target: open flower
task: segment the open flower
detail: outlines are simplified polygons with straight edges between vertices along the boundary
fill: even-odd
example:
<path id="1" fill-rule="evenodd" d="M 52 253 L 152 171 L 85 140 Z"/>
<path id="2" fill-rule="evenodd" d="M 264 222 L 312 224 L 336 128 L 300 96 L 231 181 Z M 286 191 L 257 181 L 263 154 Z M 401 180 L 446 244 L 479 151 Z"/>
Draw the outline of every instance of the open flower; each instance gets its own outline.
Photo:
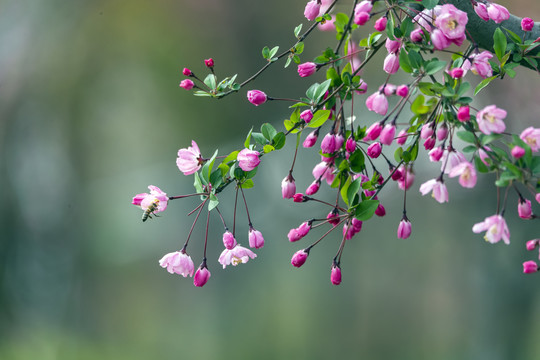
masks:
<path id="1" fill-rule="evenodd" d="M 502 239 L 506 244 L 510 244 L 510 233 L 505 220 L 502 216 L 497 214 L 486 218 L 483 222 L 478 223 L 474 225 L 472 229 L 474 233 L 478 233 L 486 231 L 485 240 L 491 243 L 497 243 Z"/>
<path id="2" fill-rule="evenodd" d="M 178 157 L 176 163 L 180 171 L 185 175 L 190 175 L 198 171 L 201 167 L 203 162 L 201 154 L 198 146 L 195 141 L 192 141 L 192 146 L 185 149 L 178 149 Z"/>
<path id="3" fill-rule="evenodd" d="M 426 195 L 427 193 L 431 192 L 434 199 L 440 203 L 448 202 L 448 192 L 445 184 L 439 179 L 432 179 L 420 185 L 420 191 L 422 195 Z"/>
<path id="4" fill-rule="evenodd" d="M 172 274 L 174 273 L 179 274 L 185 277 L 189 276 L 192 277 L 194 272 L 194 265 L 191 257 L 184 252 L 176 251 L 178 252 L 169 253 L 163 256 L 163 257 L 159 262 L 160 266 L 167 269 L 168 272 Z"/>
<path id="5" fill-rule="evenodd" d="M 140 206 L 142 210 L 146 211 L 151 205 L 154 209 L 150 212 L 155 213 L 164 211 L 167 207 L 169 198 L 161 189 L 156 186 L 150 185 L 148 187 L 151 193 L 143 193 L 135 195 L 132 200 L 132 205 Z"/>
<path id="6" fill-rule="evenodd" d="M 477 113 L 476 118 L 478 124 L 479 130 L 483 133 L 487 135 L 494 133 L 503 133 L 506 127 L 503 119 L 507 116 L 507 112 L 504 110 L 496 107 L 496 105 L 489 105 L 484 108 Z"/>
<path id="7" fill-rule="evenodd" d="M 451 178 L 459 176 L 459 181 L 460 185 L 466 188 L 473 188 L 476 184 L 477 180 L 477 176 L 476 171 L 473 165 L 467 161 L 464 161 L 453 167 L 449 174 Z"/>
<path id="8" fill-rule="evenodd" d="M 435 24 L 442 32 L 448 39 L 456 39 L 461 38 L 465 36 L 465 27 L 468 21 L 467 13 L 457 9 L 454 5 L 449 4 L 441 5 L 440 11 L 435 20 Z"/>
<path id="9" fill-rule="evenodd" d="M 250 250 L 237 244 L 234 248 L 230 249 L 224 249 L 220 256 L 218 261 L 223 267 L 225 269 L 227 265 L 231 265 L 235 266 L 242 263 L 247 263 L 251 257 L 253 259 L 258 256 Z"/>
<path id="10" fill-rule="evenodd" d="M 521 134 L 520 135 L 521 140 L 522 140 L 530 146 L 532 151 L 536 152 L 540 150 L 540 128 L 538 128 L 528 127 L 527 129 L 523 130 Z"/>

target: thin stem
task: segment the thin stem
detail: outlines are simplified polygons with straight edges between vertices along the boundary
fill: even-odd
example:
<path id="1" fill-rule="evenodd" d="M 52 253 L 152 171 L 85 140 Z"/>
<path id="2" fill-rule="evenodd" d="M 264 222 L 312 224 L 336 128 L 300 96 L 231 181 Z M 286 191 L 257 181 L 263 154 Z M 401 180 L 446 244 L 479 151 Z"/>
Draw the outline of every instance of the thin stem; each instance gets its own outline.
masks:
<path id="1" fill-rule="evenodd" d="M 203 254 L 203 258 L 207 259 L 206 258 L 207 243 L 208 237 L 209 224 L 210 210 L 208 210 L 207 217 L 206 231 L 205 238 L 204 250 Z"/>
<path id="2" fill-rule="evenodd" d="M 249 226 L 252 227 L 252 223 L 251 221 L 249 212 L 246 200 L 242 187 L 240 187 L 240 189 L 244 202 L 248 219 Z"/>
<path id="3" fill-rule="evenodd" d="M 185 252 L 185 248 L 186 249 L 190 239 L 192 233 L 195 225 L 196 224 L 201 213 L 204 205 L 208 200 L 208 198 L 204 200 L 204 202 L 198 207 L 200 208 L 192 225 L 190 230 L 186 241 L 183 247 L 182 252 L 186 253 Z"/>
<path id="4" fill-rule="evenodd" d="M 172 200 L 178 199 L 190 197 L 204 195 L 208 195 L 205 193 L 196 193 L 192 194 L 177 196 L 172 196 L 167 199 Z"/>

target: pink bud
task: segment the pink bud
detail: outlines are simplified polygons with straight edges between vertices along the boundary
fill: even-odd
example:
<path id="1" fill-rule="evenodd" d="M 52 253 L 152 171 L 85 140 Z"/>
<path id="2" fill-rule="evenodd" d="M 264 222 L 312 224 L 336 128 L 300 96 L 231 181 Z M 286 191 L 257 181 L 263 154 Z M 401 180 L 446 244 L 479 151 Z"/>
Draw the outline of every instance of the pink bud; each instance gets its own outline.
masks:
<path id="1" fill-rule="evenodd" d="M 333 211 L 331 211 L 327 216 L 328 222 L 334 226 L 336 226 L 339 222 L 339 218 L 338 214 Z"/>
<path id="2" fill-rule="evenodd" d="M 511 151 L 512 156 L 517 159 L 518 159 L 524 156 L 525 154 L 525 149 L 519 146 L 514 146 Z"/>
<path id="3" fill-rule="evenodd" d="M 300 267 L 305 263 L 308 257 L 309 253 L 304 250 L 298 250 L 293 256 L 291 260 L 291 264 L 295 267 L 299 268 Z"/>
<path id="4" fill-rule="evenodd" d="M 293 201 L 296 202 L 303 202 L 304 200 L 304 195 L 301 193 L 296 193 L 293 197 Z"/>
<path id="5" fill-rule="evenodd" d="M 318 136 L 316 129 L 315 131 L 312 131 L 306 138 L 303 143 L 303 147 L 306 148 L 310 148 L 314 146 L 317 140 Z"/>
<path id="6" fill-rule="evenodd" d="M 297 229 L 295 228 L 294 228 L 289 231 L 287 236 L 290 242 L 295 242 L 301 239 L 303 237 L 301 236 L 300 236 Z"/>
<path id="7" fill-rule="evenodd" d="M 381 17 L 376 21 L 374 25 L 374 29 L 380 32 L 383 32 L 386 28 L 387 22 L 387 18 L 385 17 Z"/>
<path id="8" fill-rule="evenodd" d="M 205 59 L 204 62 L 205 64 L 208 68 L 212 68 L 214 65 L 214 60 L 211 58 L 207 59 Z"/>
<path id="9" fill-rule="evenodd" d="M 378 142 L 374 142 L 376 143 L 373 143 L 368 147 L 367 152 L 368 156 L 372 158 L 376 158 L 380 156 L 382 149 L 381 144 Z"/>
<path id="10" fill-rule="evenodd" d="M 370 16 L 368 12 L 358 12 L 360 13 L 355 13 L 354 18 L 354 23 L 361 26 L 365 25 L 369 20 L 370 18 Z"/>
<path id="11" fill-rule="evenodd" d="M 401 45 L 400 41 L 390 40 L 392 39 L 388 38 L 387 39 L 385 43 L 385 46 L 389 54 L 390 53 L 398 53 Z"/>
<path id="12" fill-rule="evenodd" d="M 190 90 L 194 87 L 194 83 L 193 81 L 189 79 L 185 79 L 180 82 L 179 86 L 186 90 Z"/>
<path id="13" fill-rule="evenodd" d="M 313 195 L 317 193 L 320 187 L 320 182 L 316 181 L 315 181 L 307 188 L 306 193 L 306 195 Z"/>
<path id="14" fill-rule="evenodd" d="M 395 95 L 397 87 L 398 86 L 388 83 L 379 88 L 379 91 L 381 91 L 385 94 L 383 95 L 390 96 Z"/>
<path id="15" fill-rule="evenodd" d="M 182 72 L 184 76 L 191 76 L 192 74 L 191 70 L 187 68 L 184 68 Z"/>
<path id="16" fill-rule="evenodd" d="M 489 20 L 489 16 L 487 10 L 487 8 L 485 4 L 480 2 L 476 2 L 476 3 L 474 6 L 474 10 L 479 17 L 485 21 L 487 21 Z"/>
<path id="17" fill-rule="evenodd" d="M 457 117 L 460 122 L 466 122 L 470 120 L 470 107 L 467 105 L 463 106 L 461 106 L 458 111 Z"/>
<path id="18" fill-rule="evenodd" d="M 487 5 L 487 12 L 489 16 L 489 18 L 498 24 L 504 21 L 509 19 L 509 13 L 507 9 L 503 6 L 498 4 L 492 3 L 491 3 Z"/>
<path id="19" fill-rule="evenodd" d="M 375 212 L 376 215 L 380 217 L 382 217 L 386 215 L 386 211 L 383 205 L 381 204 L 379 204 Z"/>
<path id="20" fill-rule="evenodd" d="M 526 246 L 527 250 L 530 251 L 534 250 L 539 244 L 540 240 L 540 239 L 535 239 L 527 241 Z"/>
<path id="21" fill-rule="evenodd" d="M 408 136 L 408 134 L 406 130 L 401 130 L 398 135 L 396 139 L 397 144 L 400 145 L 404 145 L 407 140 Z"/>
<path id="22" fill-rule="evenodd" d="M 319 16 L 321 7 L 321 3 L 320 2 L 315 0 L 311 0 L 306 4 L 304 12 L 304 16 L 310 21 L 312 21 Z"/>
<path id="23" fill-rule="evenodd" d="M 346 151 L 350 153 L 353 153 L 356 149 L 356 141 L 351 137 L 350 136 L 347 140 L 346 145 Z"/>
<path id="24" fill-rule="evenodd" d="M 411 41 L 416 43 L 417 42 L 421 42 L 423 39 L 422 34 L 423 36 L 423 32 L 421 28 L 417 28 L 411 32 L 410 37 Z"/>
<path id="25" fill-rule="evenodd" d="M 463 68 L 453 68 L 450 72 L 450 76 L 455 79 L 459 79 L 462 78 L 465 72 L 464 72 Z"/>
<path id="26" fill-rule="evenodd" d="M 336 136 L 337 135 L 328 133 L 329 134 L 326 134 L 321 143 L 321 147 L 322 153 L 329 154 L 333 153 L 335 151 L 336 143 Z"/>
<path id="27" fill-rule="evenodd" d="M 252 248 L 257 248 L 255 249 L 262 248 L 264 245 L 264 239 L 261 232 L 257 230 L 256 230 L 252 227 L 250 227 L 249 232 L 248 239 L 249 237 L 249 246 Z"/>
<path id="28" fill-rule="evenodd" d="M 431 123 L 428 123 L 424 124 L 421 130 L 420 137 L 423 139 L 427 139 L 433 135 L 434 134 L 434 130 Z"/>
<path id="29" fill-rule="evenodd" d="M 519 203 L 518 204 L 518 214 L 520 218 L 525 219 L 530 219 L 532 215 L 531 201 L 527 199 L 520 199 Z"/>
<path id="30" fill-rule="evenodd" d="M 397 87 L 396 94 L 397 95 L 401 97 L 405 97 L 408 95 L 409 91 L 409 87 L 406 85 L 401 85 Z"/>
<path id="31" fill-rule="evenodd" d="M 363 222 L 355 218 L 353 218 L 351 223 L 354 229 L 357 233 L 361 231 L 363 223 Z"/>
<path id="32" fill-rule="evenodd" d="M 378 114 L 381 115 L 386 115 L 388 108 L 388 101 L 385 95 L 380 92 L 375 92 L 375 93 L 369 96 L 366 100 L 366 105 L 368 109 L 368 110 L 373 111 Z"/>
<path id="33" fill-rule="evenodd" d="M 390 74 L 394 74 L 398 71 L 400 66 L 399 62 L 399 58 L 397 54 L 395 53 L 389 53 L 386 57 L 383 64 L 383 69 L 386 73 Z"/>
<path id="34" fill-rule="evenodd" d="M 440 29 L 435 29 L 431 34 L 431 40 L 435 49 L 440 50 L 446 49 L 451 44 L 449 40 Z"/>
<path id="35" fill-rule="evenodd" d="M 540 193 L 537 193 L 535 196 L 536 201 L 540 204 Z"/>
<path id="36" fill-rule="evenodd" d="M 445 140 L 448 134 L 448 128 L 445 122 L 437 129 L 436 135 L 438 140 L 440 141 Z"/>
<path id="37" fill-rule="evenodd" d="M 223 243 L 226 249 L 233 249 L 237 244 L 237 242 L 234 237 L 232 233 L 228 231 L 226 231 L 223 235 Z"/>
<path id="38" fill-rule="evenodd" d="M 259 90 L 251 90 L 247 92 L 247 95 L 248 101 L 252 103 L 253 105 L 258 106 L 266 102 L 267 100 L 267 95 L 263 92 Z"/>
<path id="39" fill-rule="evenodd" d="M 331 270 L 331 280 L 332 284 L 337 285 L 339 285 L 341 282 L 342 278 L 341 274 L 341 270 L 339 266 L 338 265 L 334 263 Z"/>
<path id="40" fill-rule="evenodd" d="M 297 70 L 300 77 L 307 77 L 312 75 L 316 72 L 317 68 L 316 64 L 312 62 L 305 62 L 307 63 L 299 64 Z"/>
<path id="41" fill-rule="evenodd" d="M 305 123 L 309 123 L 312 119 L 313 117 L 313 113 L 312 111 L 308 109 L 309 110 L 304 110 L 300 115 L 300 119 L 302 119 Z"/>
<path id="42" fill-rule="evenodd" d="M 381 132 L 380 137 L 380 142 L 385 145 L 390 145 L 393 141 L 395 134 L 396 129 L 395 125 L 389 124 L 385 125 L 385 126 Z"/>
<path id="43" fill-rule="evenodd" d="M 404 218 L 405 219 L 402 219 L 398 227 L 397 236 L 401 239 L 407 239 L 411 235 L 412 227 L 410 221 Z"/>
<path id="44" fill-rule="evenodd" d="M 425 140 L 424 144 L 424 148 L 427 150 L 429 150 L 433 149 L 436 142 L 435 137 L 433 136 Z"/>
<path id="45" fill-rule="evenodd" d="M 435 162 L 441 161 L 440 160 L 443 155 L 444 151 L 441 147 L 440 147 L 436 147 L 429 151 L 429 153 L 430 161 Z"/>
<path id="46" fill-rule="evenodd" d="M 521 26 L 522 30 L 527 32 L 532 31 L 532 30 L 534 27 L 534 21 L 530 18 L 526 17 L 524 18 L 523 18 L 521 22 Z"/>
<path id="47" fill-rule="evenodd" d="M 403 175 L 399 168 L 394 171 L 391 167 L 390 172 L 391 170 L 391 176 L 392 180 L 397 181 L 401 179 Z"/>
<path id="48" fill-rule="evenodd" d="M 211 275 L 210 271 L 208 269 L 205 264 L 203 268 L 202 264 L 201 265 L 196 272 L 194 276 L 194 285 L 198 287 L 200 287 L 204 286 L 207 282 Z"/>
<path id="49" fill-rule="evenodd" d="M 294 179 L 290 174 L 283 179 L 281 184 L 282 192 L 282 196 L 284 199 L 288 199 L 292 198 L 295 194 L 296 192 L 296 188 Z"/>
<path id="50" fill-rule="evenodd" d="M 383 128 L 381 124 L 377 122 L 378 123 L 374 123 L 367 129 L 366 134 L 364 140 L 376 140 L 379 136 L 380 135 Z"/>
<path id="51" fill-rule="evenodd" d="M 533 261 L 527 261 L 523 263 L 523 273 L 527 274 L 534 273 L 538 271 L 538 267 L 536 263 Z"/>
<path id="52" fill-rule="evenodd" d="M 372 6 L 372 1 L 368 0 L 364 0 L 362 1 L 356 5 L 355 9 L 355 13 L 363 12 L 367 12 L 367 13 L 371 12 L 373 5 Z"/>

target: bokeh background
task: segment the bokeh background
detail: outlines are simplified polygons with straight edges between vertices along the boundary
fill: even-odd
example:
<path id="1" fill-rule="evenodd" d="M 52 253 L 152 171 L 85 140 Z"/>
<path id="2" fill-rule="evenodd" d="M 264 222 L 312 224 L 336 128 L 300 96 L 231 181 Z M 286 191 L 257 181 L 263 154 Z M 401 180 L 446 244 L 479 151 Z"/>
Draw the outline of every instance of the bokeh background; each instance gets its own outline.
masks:
<path id="1" fill-rule="evenodd" d="M 291 254 L 315 240 L 315 232 L 298 244 L 289 244 L 285 234 L 305 219 L 321 215 L 321 208 L 307 204 L 293 206 L 280 198 L 280 183 L 291 161 L 292 140 L 283 151 L 264 158 L 254 189 L 246 192 L 255 227 L 263 232 L 267 244 L 250 263 L 222 270 L 216 259 L 221 251 L 222 228 L 215 213 L 211 221 L 208 259 L 212 277 L 203 289 L 193 287 L 191 279 L 169 274 L 157 265 L 162 255 L 181 248 L 192 220 L 185 215 L 198 204 L 193 199 L 173 201 L 160 219 L 140 223 L 141 210 L 129 204 L 133 195 L 145 191 L 148 184 L 157 185 L 173 196 L 192 192 L 192 177 L 184 177 L 175 166 L 176 151 L 195 139 L 206 156 L 219 147 L 222 155 L 239 147 L 250 128 L 269 121 L 278 128 L 289 113 L 286 104 L 275 102 L 256 108 L 245 100 L 245 91 L 217 102 L 193 96 L 178 86 L 183 66 L 204 75 L 203 58 L 214 57 L 218 76 L 237 74 L 243 80 L 264 64 L 259 52 L 264 45 L 291 46 L 293 28 L 302 21 L 305 1 L 188 0 L 47 0 L 0 0 L 0 189 L 0 360 L 99 359 L 288 359 L 362 358 L 373 359 L 533 359 L 539 356 L 540 287 L 537 277 L 521 275 L 521 263 L 537 256 L 524 250 L 525 241 L 538 236 L 539 224 L 518 220 L 515 195 L 510 195 L 507 216 L 513 243 L 490 245 L 471 231 L 472 225 L 495 213 L 496 199 L 492 176 L 483 176 L 474 191 L 460 188 L 455 179 L 448 182 L 451 202 L 442 206 L 417 192 L 419 184 L 435 176 L 439 168 L 426 162 L 417 166 L 417 181 L 409 195 L 413 235 L 409 240 L 396 240 L 395 231 L 400 218 L 401 194 L 394 188 L 381 196 L 388 215 L 371 220 L 354 240 L 347 243 L 342 261 L 343 283 L 337 287 L 329 283 L 331 261 L 339 245 L 339 236 L 330 237 L 312 252 L 307 263 L 299 270 L 290 265 Z M 515 81 L 502 80 L 478 97 L 476 107 L 495 103 L 509 112 L 508 124 L 515 132 L 539 123 L 540 79 L 533 71 L 520 70 Z M 249 87 L 262 89 L 276 97 L 298 97 L 314 79 L 299 79 L 294 66 L 284 70 L 278 63 Z M 302 149 L 295 177 L 300 191 L 311 183 L 311 168 L 318 157 Z M 501 1 L 515 14 L 540 19 L 540 5 L 534 1 Z M 333 36 L 320 33 L 307 40 L 304 61 L 311 60 Z M 189 250 L 196 264 L 201 261 L 205 219 L 197 226 Z M 382 82 L 382 53 L 364 74 L 372 89 Z M 221 208 L 227 220 L 232 221 L 232 194 L 224 194 Z M 240 243 L 247 244 L 247 228 L 242 214 L 237 237 Z M 369 123 L 378 119 L 357 106 L 358 121 Z"/>

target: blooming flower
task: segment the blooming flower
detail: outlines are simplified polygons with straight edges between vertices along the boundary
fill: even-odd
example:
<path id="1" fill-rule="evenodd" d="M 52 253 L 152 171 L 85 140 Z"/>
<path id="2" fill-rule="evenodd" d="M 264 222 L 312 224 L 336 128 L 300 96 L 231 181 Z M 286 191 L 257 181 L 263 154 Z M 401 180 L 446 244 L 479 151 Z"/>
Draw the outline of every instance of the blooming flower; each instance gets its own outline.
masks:
<path id="1" fill-rule="evenodd" d="M 473 165 L 467 161 L 463 161 L 457 165 L 453 167 L 449 174 L 450 177 L 454 177 L 459 176 L 459 181 L 460 185 L 466 188 L 473 188 L 476 184 L 477 180 L 477 176 L 476 171 Z"/>
<path id="2" fill-rule="evenodd" d="M 498 24 L 504 21 L 509 19 L 509 12 L 504 6 L 497 4 L 493 3 L 489 3 L 487 6 L 487 12 L 489 16 L 489 18 Z"/>
<path id="3" fill-rule="evenodd" d="M 185 79 L 180 82 L 179 86 L 186 90 L 190 90 L 194 87 L 194 83 L 193 81 L 189 79 Z"/>
<path id="4" fill-rule="evenodd" d="M 465 36 L 465 27 L 468 21 L 467 13 L 457 9 L 454 5 L 449 4 L 441 5 L 440 12 L 436 18 L 434 23 L 442 32 L 448 39 L 456 39 L 461 38 Z"/>
<path id="5" fill-rule="evenodd" d="M 440 203 L 448 202 L 449 200 L 448 196 L 448 192 L 445 184 L 439 179 L 432 179 L 420 185 L 420 191 L 422 195 L 426 195 L 427 193 L 432 192 L 432 197 Z"/>
<path id="6" fill-rule="evenodd" d="M 184 277 L 188 276 L 192 277 L 194 272 L 194 265 L 192 260 L 190 256 L 183 251 L 176 251 L 178 252 L 169 253 L 163 256 L 163 257 L 159 262 L 160 266 L 167 269 L 168 272 L 172 274 L 174 273 L 182 275 Z"/>
<path id="7" fill-rule="evenodd" d="M 431 40 L 435 49 L 439 50 L 443 50 L 450 46 L 451 42 L 450 41 L 444 34 L 441 30 L 437 29 L 435 29 L 431 34 Z"/>
<path id="8" fill-rule="evenodd" d="M 470 57 L 473 60 L 472 65 L 469 60 L 466 60 L 463 65 L 463 70 L 471 70 L 475 74 L 479 75 L 483 78 L 492 77 L 492 69 L 491 65 L 488 60 L 492 58 L 493 54 L 486 50 L 481 53 L 472 54 Z"/>
<path id="9" fill-rule="evenodd" d="M 301 267 L 306 261 L 308 257 L 309 254 L 310 253 L 305 250 L 298 250 L 293 256 L 291 260 L 291 264 L 295 267 Z"/>
<path id="10" fill-rule="evenodd" d="M 520 199 L 518 205 L 518 214 L 520 218 L 525 219 L 529 219 L 533 216 L 532 215 L 531 201 L 527 199 Z"/>
<path id="11" fill-rule="evenodd" d="M 192 146 L 185 149 L 178 149 L 178 156 L 176 160 L 176 163 L 180 171 L 185 175 L 190 175 L 196 172 L 201 168 L 203 161 L 199 148 L 195 141 L 192 141 Z"/>
<path id="12" fill-rule="evenodd" d="M 449 148 L 445 149 L 441 158 L 441 171 L 444 171 L 444 173 L 449 174 L 455 166 L 466 160 L 465 156 L 460 152 L 454 150 L 454 149 L 449 150 L 447 149 Z"/>
<path id="13" fill-rule="evenodd" d="M 329 185 L 331 185 L 335 178 L 335 174 L 333 174 L 334 168 L 330 163 L 320 162 L 322 163 L 317 164 L 312 171 L 313 176 L 317 180 L 322 179 L 326 180 Z M 305 194 L 312 195 L 310 194 L 309 194 L 307 190 Z"/>
<path id="14" fill-rule="evenodd" d="M 264 239 L 261 232 L 257 230 L 250 226 L 249 233 L 249 246 L 252 248 L 257 248 L 255 249 L 262 248 L 264 245 Z"/>
<path id="15" fill-rule="evenodd" d="M 306 4 L 304 12 L 304 16 L 310 21 L 312 21 L 319 16 L 320 11 L 321 7 L 321 3 L 315 0 L 311 0 Z"/>
<path id="16" fill-rule="evenodd" d="M 267 95 L 263 92 L 259 90 L 251 90 L 247 92 L 247 95 L 248 101 L 252 103 L 253 105 L 258 106 L 266 102 L 267 100 Z"/>
<path id="17" fill-rule="evenodd" d="M 532 151 L 536 152 L 540 150 L 540 128 L 536 128 L 530 127 L 524 130 L 523 130 L 521 134 L 520 135 L 520 139 L 522 140 L 530 146 Z"/>
<path id="18" fill-rule="evenodd" d="M 238 165 L 242 170 L 246 171 L 250 171 L 256 168 L 260 163 L 259 152 L 252 150 L 246 148 L 240 151 L 237 156 Z"/>
<path id="19" fill-rule="evenodd" d="M 201 265 L 197 270 L 195 273 L 194 280 L 194 285 L 198 287 L 201 287 L 205 285 L 209 279 L 211 275 L 210 271 L 208 269 L 204 264 L 204 268 L 202 264 Z"/>
<path id="20" fill-rule="evenodd" d="M 522 30 L 527 32 L 532 31 L 532 30 L 534 27 L 534 21 L 530 18 L 526 17 L 524 18 L 523 18 L 521 22 L 521 26 Z"/>
<path id="21" fill-rule="evenodd" d="M 486 231 L 485 240 L 491 243 L 497 243 L 502 239 L 506 244 L 510 244 L 510 233 L 504 218 L 500 215 L 497 214 L 486 218 L 483 222 L 478 223 L 473 226 L 472 230 L 474 233 L 478 233 Z"/>
<path id="22" fill-rule="evenodd" d="M 297 70 L 300 77 L 307 77 L 312 75 L 316 72 L 317 68 L 316 64 L 312 62 L 308 62 L 300 64 L 299 63 Z"/>
<path id="23" fill-rule="evenodd" d="M 224 249 L 219 258 L 219 262 L 223 267 L 225 269 L 227 265 L 231 265 L 236 266 L 239 264 L 248 262 L 250 258 L 253 259 L 258 256 L 250 250 L 237 244 L 234 248 L 230 249 Z"/>
<path id="24" fill-rule="evenodd" d="M 150 194 L 146 193 L 137 194 L 132 200 L 132 205 L 140 206 L 142 210 L 146 211 L 153 204 L 154 209 L 152 213 L 162 212 L 167 208 L 169 197 L 161 189 L 156 186 L 151 185 L 147 187 L 150 189 Z"/>
<path id="25" fill-rule="evenodd" d="M 398 226 L 397 235 L 398 238 L 402 239 L 406 239 L 410 237 L 412 230 L 412 226 L 409 220 L 405 218 L 403 218 L 400 222 Z"/>
<path id="26" fill-rule="evenodd" d="M 479 130 L 483 133 L 487 135 L 494 133 L 500 133 L 504 132 L 505 128 L 505 124 L 503 120 L 506 117 L 507 113 L 505 110 L 498 108 L 494 105 L 489 105 L 484 108 L 477 113 L 476 118 L 478 124 Z"/>

